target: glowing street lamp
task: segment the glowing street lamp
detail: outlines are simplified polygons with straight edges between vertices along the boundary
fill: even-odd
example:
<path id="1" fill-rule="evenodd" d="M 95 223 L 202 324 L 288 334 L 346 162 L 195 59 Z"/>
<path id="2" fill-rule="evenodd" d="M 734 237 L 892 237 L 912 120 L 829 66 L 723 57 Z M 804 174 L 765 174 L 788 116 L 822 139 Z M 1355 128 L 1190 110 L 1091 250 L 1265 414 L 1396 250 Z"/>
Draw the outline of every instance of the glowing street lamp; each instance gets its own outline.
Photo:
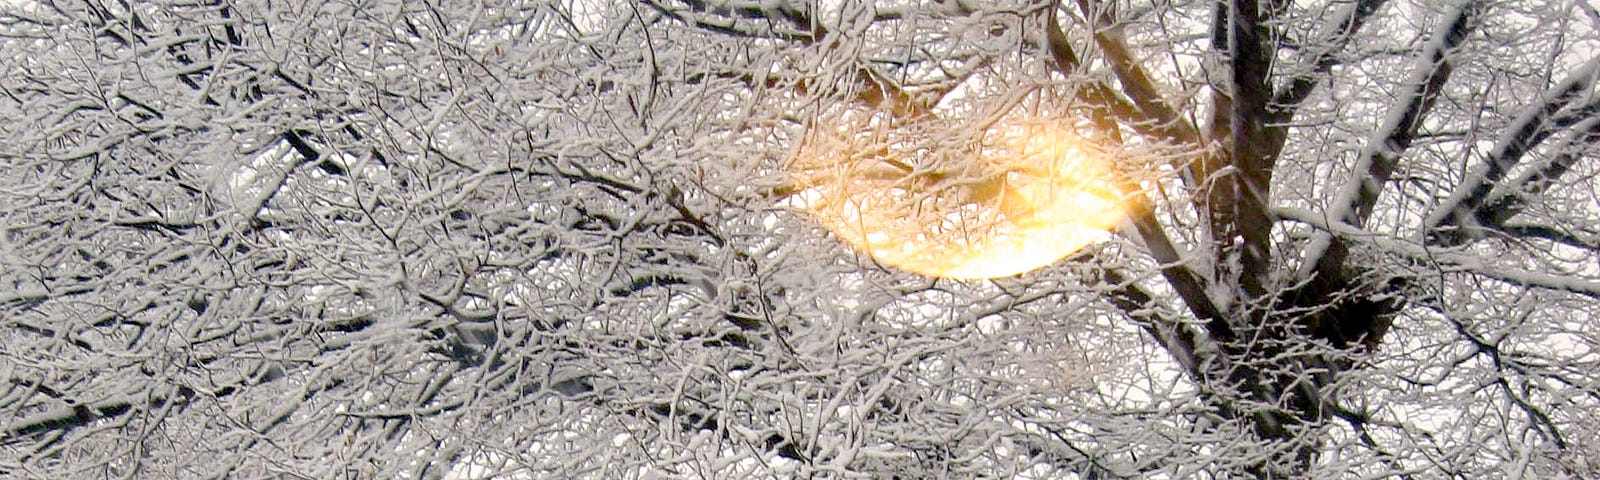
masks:
<path id="1" fill-rule="evenodd" d="M 1063 127 L 1037 123 L 990 127 L 971 139 L 918 142 L 880 135 L 874 149 L 859 150 L 860 138 L 819 138 L 790 164 L 791 173 L 806 189 L 802 203 L 811 214 L 838 237 L 881 263 L 922 275 L 962 279 L 996 278 L 1024 273 L 1055 262 L 1102 238 L 1123 216 L 1122 203 L 1110 180 L 1111 172 L 1103 160 Z"/>

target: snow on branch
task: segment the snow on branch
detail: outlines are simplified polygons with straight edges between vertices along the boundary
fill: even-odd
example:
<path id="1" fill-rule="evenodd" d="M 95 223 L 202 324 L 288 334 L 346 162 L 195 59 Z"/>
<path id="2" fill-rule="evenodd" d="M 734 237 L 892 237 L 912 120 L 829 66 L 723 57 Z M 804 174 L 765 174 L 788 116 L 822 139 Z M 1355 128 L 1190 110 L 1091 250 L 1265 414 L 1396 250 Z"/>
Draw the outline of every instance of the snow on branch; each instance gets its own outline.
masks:
<path id="1" fill-rule="evenodd" d="M 1482 259 L 1455 251 L 1438 249 L 1388 236 L 1372 234 L 1361 228 L 1306 209 L 1289 207 L 1280 207 L 1273 209 L 1276 217 L 1305 224 L 1344 240 L 1364 242 L 1396 255 L 1419 262 L 1436 265 L 1448 270 L 1464 272 L 1519 286 L 1568 292 L 1600 300 L 1600 280 L 1591 278 L 1550 274 L 1486 264 Z"/>
<path id="2" fill-rule="evenodd" d="M 1163 276 L 1197 318 L 1203 320 L 1211 337 L 1221 343 L 1228 343 L 1236 339 L 1236 334 L 1215 300 L 1210 297 L 1208 284 L 1187 265 L 1187 252 L 1181 251 L 1172 242 L 1155 216 L 1153 208 L 1142 192 L 1131 196 L 1128 202 L 1129 217 L 1135 232 L 1151 256 L 1160 264 Z M 1139 192 L 1130 185 L 1122 185 L 1124 191 Z"/>
<path id="3" fill-rule="evenodd" d="M 1577 133 L 1564 144 L 1557 155 L 1526 171 L 1511 181 L 1495 189 L 1486 201 L 1474 210 L 1473 219 L 1480 225 L 1491 227 L 1501 226 L 1525 207 L 1529 199 L 1544 192 L 1582 157 L 1580 151 L 1585 145 L 1600 142 L 1600 116 L 1589 118 L 1573 126 Z M 1463 238 L 1458 235 L 1450 238 Z"/>
<path id="4" fill-rule="evenodd" d="M 1277 91 L 1270 104 L 1268 112 L 1271 123 L 1267 128 L 1272 151 L 1281 150 L 1287 138 L 1287 130 L 1297 111 L 1300 103 L 1305 100 L 1333 67 L 1339 63 L 1339 56 L 1367 21 L 1387 0 L 1358 0 L 1342 7 L 1338 13 L 1327 20 L 1319 29 L 1316 38 L 1321 40 L 1320 44 L 1307 46 L 1316 49 L 1309 62 L 1310 69 L 1293 77 L 1285 87 Z"/>
<path id="5" fill-rule="evenodd" d="M 1463 5 L 1448 13 L 1436 27 L 1428 44 L 1416 59 L 1410 76 L 1384 120 L 1359 152 L 1351 175 L 1329 207 L 1328 218 L 1360 228 L 1371 215 L 1382 186 L 1388 182 L 1400 157 L 1415 139 L 1423 117 L 1430 110 L 1453 68 L 1449 56 L 1450 52 L 1462 43 L 1472 28 L 1478 7 L 1476 2 Z M 1323 234 L 1308 245 L 1305 260 L 1297 276 L 1303 279 L 1318 273 L 1334 272 L 1343 263 L 1344 251 L 1335 238 Z"/>
<path id="6" fill-rule="evenodd" d="M 1153 295 L 1118 271 L 1108 267 L 1101 272 L 1102 279 L 1111 287 L 1107 300 L 1129 317 L 1134 320 L 1176 360 L 1192 378 L 1198 379 L 1203 377 L 1202 340 L 1190 326 L 1169 319 L 1158 311 Z"/>
<path id="7" fill-rule="evenodd" d="M 1155 137 L 1165 136 L 1156 126 L 1162 124 L 1158 119 L 1150 117 L 1145 112 L 1104 83 L 1099 81 L 1086 83 L 1080 93 L 1086 101 L 1103 116 L 1124 122 L 1140 134 Z M 1070 43 L 1057 18 L 1056 9 L 1051 9 L 1045 31 L 1045 47 L 1050 55 L 1055 70 L 1064 77 L 1074 77 L 1082 65 L 1082 61 Z M 1113 125 L 1101 125 L 1111 131 L 1115 130 Z"/>
<path id="8" fill-rule="evenodd" d="M 1600 57 L 1596 57 L 1575 71 L 1561 82 L 1540 96 L 1541 100 L 1527 107 L 1502 134 L 1480 167 L 1469 174 L 1449 197 L 1429 214 L 1424 225 L 1424 233 L 1455 227 L 1471 226 L 1478 221 L 1476 213 L 1482 208 L 1496 186 L 1525 156 L 1527 152 L 1541 143 L 1552 134 L 1552 117 L 1593 88 L 1596 77 L 1600 72 Z M 1447 244 L 1458 243 L 1463 237 L 1453 234 L 1440 237 Z M 1513 185 L 1521 185 L 1532 178 L 1522 178 Z M 1594 129 L 1593 124 L 1579 130 Z"/>
<path id="9" fill-rule="evenodd" d="M 1115 25 L 1116 20 L 1103 15 L 1097 15 L 1089 2 L 1082 0 L 1079 4 L 1085 17 L 1094 19 L 1094 39 L 1125 92 L 1142 113 L 1154 121 L 1153 131 L 1169 141 L 1187 144 L 1193 144 L 1199 141 L 1198 133 L 1193 125 L 1183 118 L 1159 90 L 1145 69 L 1130 51 L 1120 28 Z"/>
<path id="10" fill-rule="evenodd" d="M 1317 45 L 1309 45 L 1315 53 L 1309 62 L 1310 70 L 1293 77 L 1286 89 L 1281 89 L 1273 99 L 1273 103 L 1277 108 L 1276 113 L 1283 118 L 1292 118 L 1295 107 L 1309 95 L 1321 81 L 1324 75 L 1339 62 L 1339 55 L 1375 12 L 1385 4 L 1387 0 L 1359 0 L 1344 5 L 1337 14 L 1327 19 L 1317 31 L 1315 38 L 1320 39 L 1321 43 Z"/>
<path id="11" fill-rule="evenodd" d="M 1436 29 L 1429 44 L 1416 60 L 1411 77 L 1405 84 L 1408 89 L 1401 92 L 1379 128 L 1373 134 L 1359 153 L 1352 177 L 1347 181 L 1333 205 L 1334 217 L 1359 227 L 1370 217 L 1381 187 L 1390 179 L 1399 158 L 1415 139 L 1423 118 L 1431 108 L 1453 69 L 1449 56 L 1451 51 L 1463 42 L 1472 26 L 1474 5 L 1466 5 L 1449 13 Z"/>
<path id="12" fill-rule="evenodd" d="M 760 37 L 767 36 L 811 42 L 826 36 L 826 31 L 807 10 L 785 2 L 716 1 L 696 0 L 681 0 L 682 7 L 676 7 L 657 0 L 650 0 L 643 3 L 669 18 L 713 32 L 748 37 Z M 739 22 L 750 22 L 764 27 L 752 27 Z M 786 24 L 787 29 L 779 29 L 776 24 Z"/>

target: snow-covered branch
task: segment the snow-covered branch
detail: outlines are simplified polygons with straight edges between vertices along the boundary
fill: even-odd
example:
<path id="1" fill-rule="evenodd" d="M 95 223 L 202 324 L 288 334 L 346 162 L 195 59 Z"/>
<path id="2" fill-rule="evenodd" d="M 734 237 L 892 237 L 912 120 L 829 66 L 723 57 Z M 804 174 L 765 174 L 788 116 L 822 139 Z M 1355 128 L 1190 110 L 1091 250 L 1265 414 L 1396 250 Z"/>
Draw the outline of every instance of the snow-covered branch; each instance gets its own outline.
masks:
<path id="1" fill-rule="evenodd" d="M 1600 299 L 1600 279 L 1569 275 L 1559 275 L 1495 265 L 1471 254 L 1452 249 L 1437 249 L 1427 245 L 1367 232 L 1360 228 L 1308 210 L 1284 207 L 1279 207 L 1274 210 L 1280 218 L 1306 224 L 1335 236 L 1344 242 L 1365 244 L 1418 263 L 1436 265 L 1443 271 L 1468 273 L 1518 286 L 1559 291 Z"/>
<path id="2" fill-rule="evenodd" d="M 1352 172 L 1329 206 L 1328 217 L 1359 228 L 1371 216 L 1381 191 L 1389 181 L 1401 156 L 1415 140 L 1423 118 L 1433 106 L 1453 69 L 1452 52 L 1466 39 L 1472 28 L 1480 7 L 1472 2 L 1453 9 L 1441 18 L 1427 44 L 1414 61 L 1410 74 L 1381 122 L 1358 152 Z M 1348 251 L 1339 238 L 1323 234 L 1307 246 L 1297 277 L 1303 279 L 1335 275 L 1343 265 Z"/>

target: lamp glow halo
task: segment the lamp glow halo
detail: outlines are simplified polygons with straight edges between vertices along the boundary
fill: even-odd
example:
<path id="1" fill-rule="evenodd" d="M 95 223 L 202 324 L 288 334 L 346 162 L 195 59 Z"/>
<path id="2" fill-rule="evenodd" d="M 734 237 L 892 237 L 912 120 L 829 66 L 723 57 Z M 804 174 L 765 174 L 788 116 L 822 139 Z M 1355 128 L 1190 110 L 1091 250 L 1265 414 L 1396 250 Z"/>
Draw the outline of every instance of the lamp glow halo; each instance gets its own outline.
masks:
<path id="1" fill-rule="evenodd" d="M 921 275 L 961 279 L 979 279 L 1012 276 L 1049 265 L 1103 238 L 1124 217 L 1122 201 L 1113 184 L 1109 164 L 1069 128 L 1050 122 L 1015 122 L 961 135 L 935 125 L 853 130 L 866 133 L 811 135 L 805 149 L 791 159 L 788 170 L 796 183 L 804 187 L 798 203 L 837 237 L 881 263 Z"/>

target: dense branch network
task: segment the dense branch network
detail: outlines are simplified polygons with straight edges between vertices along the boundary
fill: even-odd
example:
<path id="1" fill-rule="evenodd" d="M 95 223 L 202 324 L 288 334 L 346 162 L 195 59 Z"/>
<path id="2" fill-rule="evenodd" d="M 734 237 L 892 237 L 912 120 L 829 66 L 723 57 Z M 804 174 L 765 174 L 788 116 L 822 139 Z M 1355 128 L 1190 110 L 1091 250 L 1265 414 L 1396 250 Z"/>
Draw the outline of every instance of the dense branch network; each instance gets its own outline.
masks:
<path id="1" fill-rule="evenodd" d="M 829 2 L 652 0 L 478 5 L 375 3 L 6 4 L 0 17 L 0 277 L 0 470 L 30 477 L 737 478 L 1258 477 L 1404 476 L 1409 474 L 1577 476 L 1600 472 L 1596 339 L 1596 154 L 1600 131 L 1599 63 L 1581 2 L 1559 2 L 1550 13 L 1490 2 L 1327 1 Z M 961 282 L 896 273 L 828 241 L 796 208 L 808 193 L 781 170 L 835 111 L 860 116 L 877 131 L 911 131 L 936 149 L 981 131 L 1019 111 L 1077 126 L 1120 166 L 1110 182 L 1125 198 L 1128 220 L 1115 237 L 1057 265 L 1014 278 Z M 884 175 L 973 186 L 975 201 L 1004 201 L 1004 182 L 906 157 Z M 867 134 L 862 158 L 901 147 Z"/>

